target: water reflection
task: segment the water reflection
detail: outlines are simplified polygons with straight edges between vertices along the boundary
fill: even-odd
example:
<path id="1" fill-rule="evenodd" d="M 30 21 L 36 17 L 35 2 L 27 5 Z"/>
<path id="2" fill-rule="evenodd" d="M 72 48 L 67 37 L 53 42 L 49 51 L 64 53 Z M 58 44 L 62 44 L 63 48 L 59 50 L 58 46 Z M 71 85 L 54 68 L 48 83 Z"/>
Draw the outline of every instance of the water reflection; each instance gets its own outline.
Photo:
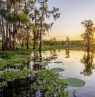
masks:
<path id="1" fill-rule="evenodd" d="M 56 60 L 58 55 L 57 56 L 57 51 L 56 50 L 52 50 L 47 53 L 51 53 L 49 55 L 45 52 L 34 51 L 32 54 L 33 54 L 32 57 L 32 64 L 33 62 L 32 66 L 33 70 L 35 70 L 46 69 L 48 67 L 49 69 L 48 64 L 51 63 L 52 60 Z M 42 57 L 42 55 L 43 55 L 43 56 Z"/>
<path id="2" fill-rule="evenodd" d="M 45 65 L 44 67 L 41 63 L 43 62 L 42 53 L 41 51 L 34 51 L 33 54 L 32 58 L 33 56 L 33 61 L 32 59 L 33 63 L 33 70 L 45 69 Z"/>
<path id="3" fill-rule="evenodd" d="M 65 50 L 65 56 L 66 54 L 65 58 L 70 58 L 70 50 L 71 49 L 67 48 Z"/>
<path id="4" fill-rule="evenodd" d="M 51 50 L 50 53 L 50 55 L 57 56 L 57 50 Z"/>
<path id="5" fill-rule="evenodd" d="M 7 88 L 3 88 L 2 92 L 4 93 L 2 94 L 1 95 L 0 97 L 35 97 L 34 92 L 35 94 L 34 90 L 30 87 L 30 80 L 28 79 L 22 79 L 18 80 L 15 80 L 15 82 L 10 82 L 8 87 Z"/>
<path id="6" fill-rule="evenodd" d="M 51 49 L 50 54 L 51 59 L 49 60 L 55 59 L 53 60 L 57 59 L 58 54 L 57 56 L 57 50 L 52 50 Z"/>
<path id="7" fill-rule="evenodd" d="M 91 76 L 92 72 L 93 74 L 93 69 L 95 69 L 95 64 L 93 60 L 94 58 L 94 52 L 91 50 L 86 50 L 84 55 L 83 56 L 82 60 L 81 58 L 81 63 L 83 63 L 85 67 L 82 73 L 81 71 L 81 74 L 83 74 L 87 76 Z"/>

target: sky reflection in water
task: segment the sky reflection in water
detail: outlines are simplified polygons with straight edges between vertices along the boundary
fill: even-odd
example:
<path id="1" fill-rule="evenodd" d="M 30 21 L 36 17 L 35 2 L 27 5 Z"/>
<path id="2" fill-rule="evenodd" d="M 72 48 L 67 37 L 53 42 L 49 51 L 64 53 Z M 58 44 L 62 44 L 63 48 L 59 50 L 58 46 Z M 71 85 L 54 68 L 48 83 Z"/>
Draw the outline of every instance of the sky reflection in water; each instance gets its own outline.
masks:
<path id="1" fill-rule="evenodd" d="M 57 59 L 51 61 L 53 62 L 49 64 L 49 69 L 54 68 L 62 68 L 66 70 L 61 73 L 63 76 L 77 78 L 84 80 L 86 84 L 85 85 L 84 87 L 74 88 L 76 87 L 68 87 L 69 90 L 74 90 L 75 88 L 76 92 L 76 97 L 95 97 L 95 61 L 94 54 L 90 52 L 91 53 L 89 53 L 82 51 L 70 51 L 67 49 L 68 50 L 54 51 L 48 52 L 48 51 L 43 53 L 43 56 L 47 55 L 45 56 L 56 55 L 57 57 Z M 54 61 L 60 61 L 64 63 L 64 65 L 60 63 L 61 64 L 54 63 Z"/>

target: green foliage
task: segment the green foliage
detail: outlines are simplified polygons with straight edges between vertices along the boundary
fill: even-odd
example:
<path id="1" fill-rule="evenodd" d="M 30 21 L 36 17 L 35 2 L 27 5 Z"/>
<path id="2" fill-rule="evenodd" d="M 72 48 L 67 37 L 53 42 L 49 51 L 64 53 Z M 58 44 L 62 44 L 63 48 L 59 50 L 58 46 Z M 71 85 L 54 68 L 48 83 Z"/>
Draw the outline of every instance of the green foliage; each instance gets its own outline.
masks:
<path id="1" fill-rule="evenodd" d="M 16 80 L 14 79 L 19 79 L 24 78 L 30 73 L 30 69 L 24 69 L 23 67 L 23 69 L 19 71 L 19 69 L 15 69 L 7 68 L 5 69 L 7 70 L 3 69 L 7 66 L 14 67 L 12 68 L 24 65 L 27 65 L 28 59 L 30 52 L 24 51 L 16 51 L 12 52 L 8 51 L 3 51 L 5 52 L 0 52 L 0 70 L 4 70 L 0 72 L 0 81 L 2 78 L 3 82 L 0 83 L 0 87 L 3 87 L 7 85 L 7 82 L 12 81 Z"/>
<path id="2" fill-rule="evenodd" d="M 0 88 L 3 87 L 7 86 L 7 82 L 5 80 L 4 82 L 0 82 Z"/>
<path id="3" fill-rule="evenodd" d="M 27 63 L 29 59 L 29 52 L 25 51 L 13 52 L 5 51 L 7 52 L 0 52 L 0 69 L 2 69 L 6 66 L 10 66 L 15 67 L 27 64 Z"/>
<path id="4" fill-rule="evenodd" d="M 31 53 L 28 51 L 12 51 L 14 52 L 8 51 L 0 51 L 0 58 L 3 59 L 9 59 L 19 57 L 25 57 Z"/>
<path id="5" fill-rule="evenodd" d="M 0 8 L 0 13 L 3 14 L 7 12 L 9 11 L 3 8 Z"/>
<path id="6" fill-rule="evenodd" d="M 0 73 L 0 79 L 4 80 L 2 81 L 4 82 L 0 82 L 0 87 L 4 87 L 8 85 L 6 84 L 9 82 L 15 81 L 13 80 L 19 79 L 26 78 L 27 75 L 28 77 L 28 75 L 31 71 L 28 69 L 24 69 L 20 71 L 12 71 Z"/>
<path id="7" fill-rule="evenodd" d="M 4 51 L 5 52 L 0 51 L 0 58 L 5 59 L 9 59 L 15 55 L 15 53 L 14 52 Z"/>
<path id="8" fill-rule="evenodd" d="M 66 94 L 65 88 L 67 84 L 65 80 L 63 80 L 59 79 L 60 75 L 59 74 L 52 71 L 46 70 L 41 70 L 36 73 L 37 79 L 37 84 L 36 82 L 32 85 L 34 89 L 41 90 L 46 90 L 45 97 L 51 97 L 51 95 L 55 96 L 56 97 L 60 97 L 58 96 L 62 97 L 60 96 L 65 97 L 67 97 Z"/>
<path id="9" fill-rule="evenodd" d="M 95 29 L 94 24 L 92 20 L 86 20 L 80 24 L 83 24 L 85 28 L 85 32 L 81 35 L 84 40 L 85 49 L 88 50 L 92 50 L 93 49 L 94 39 L 94 35 Z"/>
<path id="10" fill-rule="evenodd" d="M 7 63 L 7 61 L 5 60 L 0 60 L 0 69 L 4 69 L 2 68 L 5 67 Z"/>
<path id="11" fill-rule="evenodd" d="M 19 15 L 18 21 L 19 20 L 23 23 L 27 23 L 31 21 L 29 19 L 27 15 L 27 14 L 21 13 L 23 14 Z"/>
<path id="12" fill-rule="evenodd" d="M 26 50 L 28 51 L 24 51 L 20 50 L 22 51 L 13 51 L 18 55 L 22 55 L 26 56 L 30 54 L 32 52 L 30 51 Z"/>
<path id="13" fill-rule="evenodd" d="M 18 22 L 18 21 L 22 23 L 29 23 L 30 22 L 28 17 L 27 14 L 21 13 L 23 14 L 17 14 L 19 13 L 11 12 L 13 13 L 9 13 L 9 17 L 11 22 Z"/>
<path id="14" fill-rule="evenodd" d="M 23 63 L 28 61 L 28 59 L 26 58 L 20 58 L 23 56 L 18 56 L 14 59 L 15 58 L 7 60 L 7 65 L 14 65 L 18 63 Z"/>
<path id="15" fill-rule="evenodd" d="M 14 3 L 18 2 L 22 2 L 26 0 L 9 0 L 9 2 Z"/>
<path id="16" fill-rule="evenodd" d="M 20 71 L 14 71 L 4 72 L 0 74 L 0 79 L 2 79 L 7 82 L 10 81 L 15 81 L 13 80 L 18 79 L 25 78 L 30 72 L 30 70 L 26 69 L 24 69 Z"/>

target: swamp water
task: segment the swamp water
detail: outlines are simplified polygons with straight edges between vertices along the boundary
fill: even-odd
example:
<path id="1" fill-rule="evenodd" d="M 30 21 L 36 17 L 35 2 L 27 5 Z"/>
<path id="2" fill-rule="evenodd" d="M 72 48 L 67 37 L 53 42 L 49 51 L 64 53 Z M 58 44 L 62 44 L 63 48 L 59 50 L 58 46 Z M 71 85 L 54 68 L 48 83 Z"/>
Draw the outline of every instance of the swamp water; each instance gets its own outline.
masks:
<path id="1" fill-rule="evenodd" d="M 76 51 L 67 49 L 65 50 L 48 51 L 42 52 L 43 53 L 39 56 L 37 54 L 38 53 L 32 54 L 31 53 L 31 57 L 35 57 L 33 58 L 33 62 L 32 60 L 31 63 L 29 67 L 32 68 L 36 69 L 37 68 L 49 68 L 47 69 L 58 71 L 63 77 L 70 78 L 75 78 L 80 79 L 85 81 L 85 85 L 82 87 L 74 87 L 68 86 L 67 89 L 69 92 L 70 97 L 95 97 L 95 60 L 94 55 L 93 53 L 89 53 L 82 51 Z M 6 96 L 1 96 L 4 97 L 42 97 L 44 96 L 40 96 L 41 92 L 40 91 L 36 91 L 38 92 L 36 93 L 35 94 L 38 94 L 38 95 L 34 95 L 34 93 L 33 89 L 28 85 L 30 84 L 28 84 L 26 89 L 23 89 L 22 87 L 18 86 L 17 87 L 16 93 L 13 91 L 7 91 L 5 95 Z M 50 59 L 47 65 L 44 66 L 46 67 L 40 67 L 36 65 L 36 68 L 35 66 L 33 67 L 35 59 L 36 59 L 38 58 L 36 57 L 40 57 L 40 60 L 44 59 L 42 58 L 48 59 L 46 58 L 50 58 Z M 26 80 L 20 83 L 23 85 L 25 85 L 26 82 L 29 83 L 28 81 L 30 80 Z M 21 89 L 19 90 L 20 87 Z M 37 64 L 36 62 L 35 64 Z M 9 95 L 10 94 L 12 95 Z"/>
<path id="2" fill-rule="evenodd" d="M 70 86 L 67 88 L 69 91 L 71 95 L 69 96 L 73 97 L 71 93 L 72 93 L 73 90 L 74 95 L 75 93 L 74 97 L 95 97 L 95 60 L 94 55 L 93 53 L 89 53 L 82 51 L 76 51 L 63 50 L 59 51 L 55 51 L 49 52 L 45 52 L 44 55 L 48 55 L 47 56 L 52 54 L 57 56 L 57 58 L 51 62 L 48 66 L 49 69 L 56 68 L 60 68 L 64 69 L 64 71 L 60 73 L 63 75 L 64 78 L 64 76 L 68 77 L 81 79 L 85 81 L 85 86 L 81 87 L 70 87 Z M 57 63 L 58 61 L 62 62 L 64 63 Z"/>

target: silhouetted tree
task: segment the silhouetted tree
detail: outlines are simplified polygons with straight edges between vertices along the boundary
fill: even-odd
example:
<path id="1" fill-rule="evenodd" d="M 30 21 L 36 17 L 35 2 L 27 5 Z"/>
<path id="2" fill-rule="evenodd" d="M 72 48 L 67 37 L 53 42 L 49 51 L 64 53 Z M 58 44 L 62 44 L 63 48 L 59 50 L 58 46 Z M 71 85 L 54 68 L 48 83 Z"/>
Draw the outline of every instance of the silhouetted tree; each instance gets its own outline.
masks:
<path id="1" fill-rule="evenodd" d="M 33 14 L 32 15 L 32 20 L 34 24 L 33 34 L 34 36 L 33 35 L 34 42 L 34 46 L 33 47 L 35 50 L 36 43 L 36 39 L 38 39 L 39 43 L 39 49 L 41 52 L 42 42 L 42 35 L 44 35 L 47 30 L 48 33 L 51 28 L 53 24 L 52 22 L 50 23 L 46 22 L 48 18 L 49 19 L 51 17 L 53 17 L 55 20 L 60 17 L 60 13 L 58 13 L 59 9 L 54 7 L 53 8 L 52 10 L 49 10 L 48 5 L 48 0 L 36 0 L 36 5 L 38 5 L 33 8 L 35 9 Z"/>
<path id="2" fill-rule="evenodd" d="M 84 41 L 85 47 L 87 50 L 88 52 L 91 48 L 92 50 L 93 42 L 94 31 L 95 27 L 94 29 L 94 25 L 93 21 L 89 20 L 86 20 L 80 24 L 83 24 L 85 28 L 85 32 L 81 35 L 83 37 Z"/>

